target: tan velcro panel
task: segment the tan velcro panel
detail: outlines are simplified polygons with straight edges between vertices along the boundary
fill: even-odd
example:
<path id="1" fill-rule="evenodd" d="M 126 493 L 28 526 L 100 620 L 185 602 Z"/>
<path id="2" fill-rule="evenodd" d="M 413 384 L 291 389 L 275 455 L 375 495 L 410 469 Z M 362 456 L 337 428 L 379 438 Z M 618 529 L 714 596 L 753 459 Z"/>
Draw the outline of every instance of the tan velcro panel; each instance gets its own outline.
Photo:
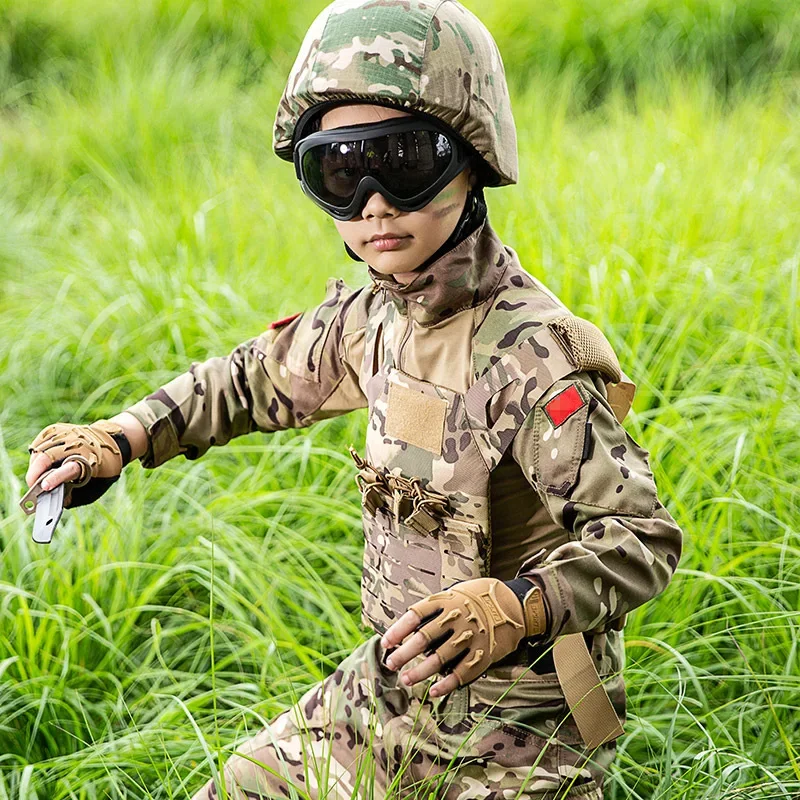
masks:
<path id="1" fill-rule="evenodd" d="M 396 383 L 390 383 L 386 416 L 386 435 L 419 447 L 438 456 L 442 451 L 443 438 L 448 405 L 446 400 L 428 395 Z"/>

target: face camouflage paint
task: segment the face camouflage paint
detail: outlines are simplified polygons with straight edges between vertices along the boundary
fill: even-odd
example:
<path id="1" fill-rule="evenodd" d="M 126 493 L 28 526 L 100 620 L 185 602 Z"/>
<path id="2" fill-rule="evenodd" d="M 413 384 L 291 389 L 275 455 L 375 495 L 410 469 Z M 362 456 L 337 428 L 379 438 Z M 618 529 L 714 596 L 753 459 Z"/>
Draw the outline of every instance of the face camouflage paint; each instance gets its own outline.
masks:
<path id="1" fill-rule="evenodd" d="M 337 220 L 347 221 L 359 216 L 371 192 L 379 192 L 394 206 L 402 211 L 411 212 L 423 208 L 469 164 L 470 157 L 466 147 L 451 134 L 432 123 L 418 119 L 392 119 L 385 122 L 345 127 L 311 134 L 299 143 L 294 158 L 297 176 L 305 193 L 318 205 Z"/>

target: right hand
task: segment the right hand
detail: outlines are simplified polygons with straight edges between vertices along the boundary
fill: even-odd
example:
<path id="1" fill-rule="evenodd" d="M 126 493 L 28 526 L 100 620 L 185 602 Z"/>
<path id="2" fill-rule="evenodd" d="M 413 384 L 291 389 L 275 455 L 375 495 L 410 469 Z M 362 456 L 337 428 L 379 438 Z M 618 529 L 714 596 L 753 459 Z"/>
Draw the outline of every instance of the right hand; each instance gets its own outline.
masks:
<path id="1" fill-rule="evenodd" d="M 120 425 L 106 420 L 102 420 L 87 426 L 62 423 L 57 423 L 42 430 L 29 446 L 31 456 L 25 482 L 31 487 L 46 470 L 52 472 L 43 480 L 42 487 L 47 492 L 63 483 L 76 482 L 86 484 L 73 489 L 70 497 L 65 497 L 65 506 L 75 506 L 84 505 L 98 499 L 118 478 L 125 463 L 120 447 L 113 435 L 125 437 L 124 431 Z"/>

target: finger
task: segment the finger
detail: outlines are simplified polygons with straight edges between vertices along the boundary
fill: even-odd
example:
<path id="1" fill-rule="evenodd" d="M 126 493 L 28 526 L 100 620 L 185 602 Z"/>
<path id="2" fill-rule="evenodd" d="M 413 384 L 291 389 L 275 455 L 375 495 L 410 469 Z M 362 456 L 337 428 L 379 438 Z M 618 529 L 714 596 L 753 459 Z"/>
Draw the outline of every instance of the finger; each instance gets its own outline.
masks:
<path id="1" fill-rule="evenodd" d="M 448 694 L 460 686 L 459 680 L 457 674 L 451 674 L 434 684 L 431 688 L 430 695 L 436 697 Z"/>
<path id="2" fill-rule="evenodd" d="M 473 637 L 472 631 L 467 630 L 452 636 L 436 646 L 436 652 L 440 658 L 443 665 L 452 667 L 467 654 L 470 641 Z"/>
<path id="3" fill-rule="evenodd" d="M 437 653 L 433 653 L 421 663 L 403 673 L 400 679 L 405 685 L 409 686 L 427 678 L 439 672 L 443 663 L 441 658 Z"/>
<path id="4" fill-rule="evenodd" d="M 418 626 L 421 621 L 420 617 L 415 611 L 409 610 L 387 629 L 380 642 L 384 648 L 388 648 L 397 646 Z"/>
<path id="5" fill-rule="evenodd" d="M 51 458 L 44 453 L 33 453 L 30 458 L 28 470 L 26 474 L 26 483 L 30 488 L 42 474 L 44 472 L 52 466 L 53 462 Z"/>
<path id="6" fill-rule="evenodd" d="M 429 638 L 420 632 L 414 634 L 387 659 L 386 666 L 391 670 L 397 670 L 426 649 L 429 643 Z"/>
<path id="7" fill-rule="evenodd" d="M 76 462 L 70 462 L 54 470 L 42 481 L 42 490 L 49 491 L 61 484 L 70 481 L 75 480 L 81 475 L 81 465 Z"/>
<path id="8" fill-rule="evenodd" d="M 484 651 L 480 649 L 467 651 L 462 658 L 449 669 L 451 665 L 446 663 L 444 668 L 446 672 L 451 672 L 456 675 L 461 685 L 466 685 L 477 679 L 487 668 L 488 664 L 484 658 Z"/>

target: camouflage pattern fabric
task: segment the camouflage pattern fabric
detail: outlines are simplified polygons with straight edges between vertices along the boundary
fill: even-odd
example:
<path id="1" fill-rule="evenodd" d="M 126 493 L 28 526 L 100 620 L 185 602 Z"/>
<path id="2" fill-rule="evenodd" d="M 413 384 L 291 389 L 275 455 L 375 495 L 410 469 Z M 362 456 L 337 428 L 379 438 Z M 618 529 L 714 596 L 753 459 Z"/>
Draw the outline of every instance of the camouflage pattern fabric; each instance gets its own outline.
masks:
<path id="1" fill-rule="evenodd" d="M 129 410 L 147 427 L 151 445 L 143 463 L 153 467 L 180 453 L 192 459 L 244 432 L 305 426 L 324 418 L 366 406 L 369 416 L 365 454 L 355 456 L 362 483 L 365 544 L 362 581 L 363 621 L 380 633 L 416 601 L 461 580 L 493 575 L 492 546 L 508 534 L 493 522 L 490 504 L 493 476 L 512 459 L 528 489 L 517 501 L 529 509 L 531 522 L 516 574 L 540 586 L 550 623 L 544 636 L 511 655 L 547 663 L 547 648 L 559 634 L 585 633 L 600 676 L 614 676 L 608 684 L 618 715 L 625 714 L 621 675 L 625 655 L 619 629 L 626 614 L 663 590 L 678 564 L 682 532 L 659 500 L 646 453 L 619 424 L 627 403 L 611 403 L 613 396 L 630 398 L 629 385 L 607 340 L 578 319 L 538 281 L 522 269 L 513 250 L 501 244 L 488 222 L 405 286 L 373 273 L 371 286 L 352 291 L 338 281 L 329 282 L 327 298 L 319 307 L 275 326 L 223 357 L 198 364 Z M 556 675 L 546 666 L 523 699 L 512 686 L 497 707 L 519 709 L 541 688 L 545 730 L 568 730 L 575 722 L 565 711 L 563 694 L 554 702 Z M 566 791 L 573 774 L 540 758 L 539 739 L 528 739 L 517 768 Z M 573 742 L 581 759 L 589 755 Z"/>
<path id="2" fill-rule="evenodd" d="M 137 417 L 148 430 L 148 451 L 140 460 L 145 467 L 154 468 L 180 453 L 194 460 L 202 455 L 212 446 L 224 445 L 233 438 L 257 430 L 268 432 L 309 425 L 313 422 L 366 406 L 366 402 L 349 364 L 358 360 L 363 331 L 353 329 L 358 317 L 349 313 L 354 303 L 364 291 L 353 293 L 340 281 L 332 279 L 328 281 L 326 300 L 313 311 L 292 318 L 284 324 L 271 326 L 263 334 L 240 345 L 229 356 L 192 364 L 188 372 L 176 378 L 127 411 Z"/>
<path id="3" fill-rule="evenodd" d="M 519 572 L 533 579 L 548 596 L 554 635 L 594 630 L 622 617 L 652 597 L 653 587 L 666 587 L 678 564 L 681 541 L 680 530 L 657 496 L 647 453 L 616 421 L 601 388 L 589 380 L 570 377 L 553 383 L 535 410 L 522 425 L 513 442 L 513 456 L 519 461 L 525 460 L 527 477 L 536 484 L 549 516 L 567 532 L 563 544 L 553 547 L 539 563 L 521 565 Z M 561 425 L 554 427 L 545 410 L 550 400 L 567 391 L 577 391 L 585 404 Z"/>
<path id="4" fill-rule="evenodd" d="M 429 114 L 451 127 L 476 149 L 492 172 L 486 175 L 486 185 L 506 185 L 516 183 L 518 172 L 515 128 L 501 55 L 488 29 L 469 11 L 454 0 L 337 0 L 323 11 L 309 29 L 290 74 L 278 109 L 274 129 L 274 150 L 282 158 L 291 161 L 298 136 L 298 124 L 305 113 L 320 106 L 343 101 L 376 103 Z"/>
<path id="5" fill-rule="evenodd" d="M 394 798 L 434 800 L 475 800 L 505 798 L 528 800 L 601 800 L 603 776 L 614 754 L 614 744 L 606 745 L 589 754 L 583 752 L 578 731 L 569 719 L 559 724 L 555 721 L 564 717 L 564 699 L 553 675 L 538 675 L 525 666 L 493 667 L 472 683 L 440 699 L 427 696 L 433 677 L 408 688 L 398 681 L 398 674 L 384 668 L 379 637 L 374 636 L 360 646 L 323 682 L 309 689 L 292 708 L 280 715 L 254 737 L 239 746 L 224 768 L 225 789 L 232 800 L 290 797 L 291 786 L 300 798 Z M 194 795 L 194 800 L 216 800 L 223 794 L 212 779 Z M 609 678 L 612 697 L 618 698 L 624 693 L 620 676 Z M 423 656 L 409 663 L 412 668 Z"/>

